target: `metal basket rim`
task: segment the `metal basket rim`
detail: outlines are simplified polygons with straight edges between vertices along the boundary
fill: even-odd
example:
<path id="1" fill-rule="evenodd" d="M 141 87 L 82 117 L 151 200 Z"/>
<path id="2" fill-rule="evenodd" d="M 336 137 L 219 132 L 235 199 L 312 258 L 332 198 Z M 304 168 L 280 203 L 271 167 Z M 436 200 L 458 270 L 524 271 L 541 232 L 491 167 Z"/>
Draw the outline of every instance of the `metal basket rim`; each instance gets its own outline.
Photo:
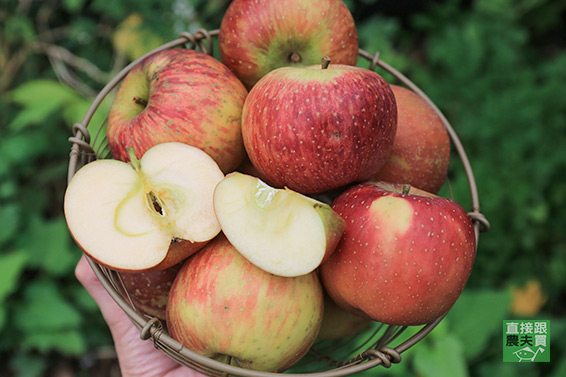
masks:
<path id="1" fill-rule="evenodd" d="M 85 254 L 86 258 L 98 279 L 110 295 L 140 331 L 140 338 L 144 340 L 151 339 L 156 347 L 181 364 L 204 373 L 211 369 L 225 375 L 259 377 L 273 377 L 283 375 L 279 373 L 254 371 L 226 364 L 194 353 L 168 335 L 157 318 L 149 318 L 140 312 L 119 292 L 119 288 L 112 282 L 110 275 L 112 271 L 100 265 Z M 90 135 L 87 127 L 98 107 L 111 90 L 117 86 L 132 68 L 148 56 L 162 50 L 184 46 L 193 49 L 198 48 L 202 51 L 211 55 L 213 51 L 212 38 L 218 36 L 219 29 L 209 31 L 201 29 L 193 34 L 187 32 L 181 33 L 177 39 L 164 44 L 133 61 L 125 67 L 109 81 L 93 100 L 82 121 L 73 125 L 73 135 L 68 139 L 72 144 L 69 160 L 67 183 L 78 170 L 79 157 L 87 155 L 88 163 L 96 158 L 96 154 L 91 145 Z M 384 69 L 402 83 L 415 92 L 431 106 L 439 116 L 447 129 L 450 139 L 458 154 L 467 176 L 472 204 L 472 208 L 468 215 L 473 222 L 476 239 L 476 251 L 478 247 L 479 233 L 489 230 L 489 222 L 481 212 L 477 186 L 471 165 L 464 148 L 455 130 L 442 112 L 426 94 L 407 77 L 387 63 L 380 59 L 380 53 L 371 54 L 360 48 L 359 55 L 370 62 L 369 69 L 373 70 L 377 67 Z M 358 358 L 357 362 L 322 372 L 306 373 L 284 373 L 291 376 L 328 377 L 346 376 L 364 371 L 379 365 L 389 367 L 392 362 L 400 362 L 400 355 L 423 339 L 441 322 L 445 315 L 425 325 L 415 334 L 395 348 L 384 347 L 380 350 L 370 349 Z"/>

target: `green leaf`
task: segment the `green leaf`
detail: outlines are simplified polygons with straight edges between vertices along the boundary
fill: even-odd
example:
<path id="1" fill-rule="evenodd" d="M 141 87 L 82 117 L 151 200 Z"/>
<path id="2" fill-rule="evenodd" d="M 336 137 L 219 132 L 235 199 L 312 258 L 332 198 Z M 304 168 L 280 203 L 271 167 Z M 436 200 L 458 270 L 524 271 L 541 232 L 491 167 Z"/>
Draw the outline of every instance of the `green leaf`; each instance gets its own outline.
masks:
<path id="1" fill-rule="evenodd" d="M 65 298 L 60 292 L 60 287 L 57 286 L 53 280 L 42 279 L 31 282 L 26 287 L 24 294 L 24 301 L 16 307 L 14 318 L 14 323 L 17 328 L 24 333 L 26 337 L 31 336 L 37 332 L 48 333 L 58 331 L 64 331 L 76 329 L 81 325 L 81 314 Z"/>
<path id="2" fill-rule="evenodd" d="M 22 342 L 22 348 L 29 350 L 37 350 L 43 353 L 46 353 L 52 350 L 55 350 L 67 355 L 79 355 L 84 353 L 87 349 L 85 340 L 81 333 L 78 329 L 68 329 L 70 330 L 48 331 L 36 331 L 32 333 L 28 333 Z"/>
<path id="3" fill-rule="evenodd" d="M 81 254 L 73 242 L 69 233 L 64 216 L 62 215 L 56 218 L 48 220 L 43 219 L 36 216 L 30 218 L 28 232 L 31 235 L 21 241 L 20 246 L 28 251 L 30 255 L 30 265 L 46 272 L 50 275 L 56 277 L 71 274 Z"/>
<path id="4" fill-rule="evenodd" d="M 435 339 L 434 342 L 422 342 L 415 346 L 414 357 L 414 367 L 417 373 L 423 377 L 464 377 L 468 376 L 468 372 L 464 356 L 464 352 L 462 344 L 457 338 L 451 335 L 447 335 L 443 337 Z"/>
<path id="5" fill-rule="evenodd" d="M 4 243 L 14 237 L 18 228 L 20 221 L 20 210 L 19 206 L 15 203 L 11 204 L 0 204 L 0 219 L 2 219 L 2 224 L 0 227 L 0 246 Z M 0 294 L 0 300 L 1 298 L 1 293 Z M 0 291 L 1 292 L 1 286 Z"/>
<path id="6" fill-rule="evenodd" d="M 19 112 L 10 124 L 10 128 L 15 131 L 20 130 L 31 125 L 41 124 L 43 120 L 66 105 L 82 98 L 70 88 L 56 81 L 43 79 L 41 80 L 34 80 L 24 84 L 15 89 L 9 94 L 9 98 L 13 101 L 24 107 L 24 110 Z"/>
<path id="7" fill-rule="evenodd" d="M 29 353 L 16 353 L 10 361 L 10 368 L 14 371 L 16 376 L 23 377 L 40 377 L 45 376 L 45 370 L 47 366 L 46 359 L 40 356 Z"/>
<path id="8" fill-rule="evenodd" d="M 18 285 L 19 277 L 25 267 L 27 259 L 27 255 L 22 251 L 16 251 L 6 254 L 0 255 L 0 304 L 2 304 L 9 295 L 14 292 Z"/>
<path id="9" fill-rule="evenodd" d="M 500 334 L 502 323 L 509 311 L 511 296 L 510 292 L 502 291 L 473 291 L 467 290 L 460 297 L 445 319 L 448 320 L 451 329 L 451 333 L 463 344 L 465 344 L 464 352 L 466 359 L 470 359 L 480 354 L 485 348 L 490 338 Z"/>

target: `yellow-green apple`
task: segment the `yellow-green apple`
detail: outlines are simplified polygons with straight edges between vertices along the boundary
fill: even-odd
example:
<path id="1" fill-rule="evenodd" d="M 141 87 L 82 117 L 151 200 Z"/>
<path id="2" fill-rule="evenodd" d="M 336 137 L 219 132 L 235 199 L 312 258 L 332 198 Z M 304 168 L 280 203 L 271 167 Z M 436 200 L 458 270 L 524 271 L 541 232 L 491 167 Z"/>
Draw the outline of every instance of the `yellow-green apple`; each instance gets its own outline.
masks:
<path id="1" fill-rule="evenodd" d="M 333 202 L 332 206 L 346 221 L 347 226 L 343 237 L 336 250 L 320 268 L 322 281 L 329 295 L 337 304 L 350 311 L 382 323 L 394 325 L 419 325 L 431 322 L 448 311 L 462 292 L 470 275 L 475 256 L 476 242 L 473 224 L 462 207 L 451 199 L 440 197 L 406 185 L 381 182 L 369 182 L 359 184 L 347 190 Z"/>
<path id="2" fill-rule="evenodd" d="M 416 93 L 404 87 L 396 85 L 391 86 L 396 99 L 398 114 L 397 131 L 393 148 L 387 162 L 373 179 L 411 185 L 431 193 L 438 193 L 446 178 L 450 161 L 450 138 L 443 122 L 435 109 Z"/>
<path id="3" fill-rule="evenodd" d="M 374 176 L 385 163 L 393 146 L 396 131 L 397 111 L 394 95 L 388 83 L 377 73 L 368 69 L 340 64 L 328 64 L 329 60 L 323 60 L 323 64 L 306 67 L 285 67 L 274 70 L 263 77 L 251 90 L 244 104 L 242 119 L 242 131 L 245 147 L 251 162 L 265 178 L 267 183 L 275 187 L 286 187 L 304 194 L 314 194 L 338 188 L 355 181 L 362 181 Z"/>
<path id="4" fill-rule="evenodd" d="M 275 69 L 284 66 L 306 66 L 318 63 L 323 56 L 330 56 L 335 63 L 356 65 L 358 57 L 358 39 L 354 20 L 349 10 L 342 0 L 233 0 L 221 20 L 218 39 L 220 58 L 242 81 L 249 90 L 262 76 Z"/>
<path id="5" fill-rule="evenodd" d="M 355 335 L 369 328 L 373 322 L 373 321 L 365 316 L 358 315 L 343 308 L 336 303 L 326 294 L 325 295 L 324 313 L 321 328 L 319 332 L 317 340 L 336 340 Z"/>
<path id="6" fill-rule="evenodd" d="M 198 253 L 187 259 L 172 286 L 167 307 L 167 324 L 170 335 L 190 350 L 213 359 L 248 369 L 270 372 L 281 372 L 293 365 L 306 354 L 316 339 L 322 321 L 324 302 L 322 287 L 316 272 L 296 277 L 284 277 L 271 274 L 255 266 L 242 256 L 222 233 Z"/>
<path id="7" fill-rule="evenodd" d="M 157 318 L 164 321 L 166 320 L 166 308 L 170 289 L 175 278 L 181 267 L 183 262 L 163 270 L 145 271 L 124 271 L 120 272 L 120 276 L 123 283 L 120 287 L 127 299 L 138 309 L 146 314 Z"/>
<path id="8" fill-rule="evenodd" d="M 217 164 L 208 154 L 198 148 L 177 142 L 170 142 L 157 145 L 147 150 L 139 161 L 130 147 L 130 163 L 110 159 L 93 161 L 80 169 L 69 182 L 64 199 L 64 212 L 69 230 L 75 240 L 85 253 L 101 264 L 115 270 L 137 271 L 166 269 L 178 263 L 201 248 L 221 231 L 213 209 L 213 197 L 214 189 L 224 176 Z"/>
<path id="9" fill-rule="evenodd" d="M 179 48 L 164 50 L 151 55 L 133 67 L 121 83 L 108 115 L 107 136 L 110 149 L 115 159 L 127 161 L 126 146 L 133 147 L 138 159 L 151 146 L 165 142 L 182 142 L 199 148 L 208 153 L 218 164 L 224 173 L 234 170 L 244 158 L 245 154 L 241 136 L 241 112 L 247 91 L 243 85 L 227 67 L 213 57 L 198 51 Z"/>
<path id="10" fill-rule="evenodd" d="M 258 178 L 237 172 L 233 172 L 227 175 L 216 187 L 213 200 L 215 212 L 223 233 L 234 247 L 246 258 L 255 265 L 272 274 L 290 277 L 303 275 L 312 272 L 333 252 L 343 233 L 345 226 L 344 220 L 327 204 L 288 189 L 276 189 L 266 184 Z"/>

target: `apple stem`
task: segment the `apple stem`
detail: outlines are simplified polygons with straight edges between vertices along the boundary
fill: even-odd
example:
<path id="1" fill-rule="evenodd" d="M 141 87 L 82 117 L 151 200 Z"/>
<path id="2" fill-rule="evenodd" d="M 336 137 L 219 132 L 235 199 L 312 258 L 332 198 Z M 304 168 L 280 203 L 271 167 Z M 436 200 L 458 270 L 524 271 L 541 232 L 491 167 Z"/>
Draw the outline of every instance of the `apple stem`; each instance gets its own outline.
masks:
<path id="1" fill-rule="evenodd" d="M 404 186 L 403 184 L 402 193 L 404 194 L 408 194 L 410 192 L 411 186 L 412 185 L 406 184 Z"/>
<path id="2" fill-rule="evenodd" d="M 302 58 L 300 54 L 297 52 L 293 52 L 289 57 L 290 62 L 294 63 L 298 63 L 301 62 Z"/>
<path id="3" fill-rule="evenodd" d="M 331 60 L 328 56 L 324 56 L 321 60 L 321 68 L 323 69 L 327 69 L 331 61 Z"/>
<path id="4" fill-rule="evenodd" d="M 136 156 L 134 148 L 131 146 L 127 146 L 125 149 L 129 158 L 131 164 L 135 171 L 139 173 L 141 168 L 141 164 Z"/>
<path id="5" fill-rule="evenodd" d="M 140 97 L 137 97 L 137 96 L 133 98 L 134 103 L 138 104 L 139 105 L 143 105 L 141 106 L 146 107 L 148 105 L 148 101 Z"/>

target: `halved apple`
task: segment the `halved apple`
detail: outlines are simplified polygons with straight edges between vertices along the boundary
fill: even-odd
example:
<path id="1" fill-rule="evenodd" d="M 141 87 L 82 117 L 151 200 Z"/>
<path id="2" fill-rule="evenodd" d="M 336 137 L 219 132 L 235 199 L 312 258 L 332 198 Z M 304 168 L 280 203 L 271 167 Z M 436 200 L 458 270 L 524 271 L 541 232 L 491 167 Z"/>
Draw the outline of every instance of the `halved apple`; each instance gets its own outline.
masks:
<path id="1" fill-rule="evenodd" d="M 326 204 L 291 190 L 273 188 L 255 177 L 237 172 L 233 172 L 227 175 L 217 186 L 214 193 L 214 209 L 223 232 L 232 245 L 247 259 L 259 268 L 276 275 L 291 277 L 303 275 L 312 272 L 333 252 L 339 241 L 345 228 L 345 221 Z"/>
<path id="2" fill-rule="evenodd" d="M 82 167 L 69 182 L 64 201 L 64 211 L 68 227 L 74 239 L 84 252 L 99 263 L 115 270 L 143 271 L 152 270 L 162 270 L 175 265 L 200 249 L 221 231 L 213 209 L 213 195 L 215 186 L 223 179 L 224 175 L 214 160 L 199 148 L 176 142 L 167 142 L 152 147 L 138 160 L 130 149 L 130 163 L 113 160 L 96 160 Z"/>

